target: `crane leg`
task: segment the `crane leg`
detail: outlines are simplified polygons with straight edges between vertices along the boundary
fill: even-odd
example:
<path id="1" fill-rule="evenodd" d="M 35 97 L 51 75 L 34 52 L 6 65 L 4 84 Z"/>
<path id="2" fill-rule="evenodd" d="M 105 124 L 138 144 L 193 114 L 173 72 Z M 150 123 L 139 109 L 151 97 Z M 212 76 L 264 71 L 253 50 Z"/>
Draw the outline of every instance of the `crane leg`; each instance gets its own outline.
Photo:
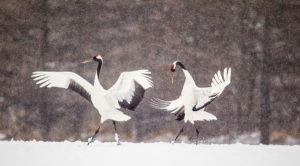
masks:
<path id="1" fill-rule="evenodd" d="M 117 143 L 117 145 L 120 145 L 119 137 L 117 131 L 116 122 L 114 121 L 112 121 L 114 126 L 115 132 L 115 139 Z"/>
<path id="2" fill-rule="evenodd" d="M 194 127 L 197 135 L 196 138 L 196 146 L 198 144 L 199 132 L 199 131 L 194 123 Z"/>
<path id="3" fill-rule="evenodd" d="M 100 127 L 102 125 L 99 125 L 98 129 L 97 129 L 92 137 L 88 139 L 88 144 L 86 145 L 88 145 L 94 141 L 95 136 L 99 133 Z"/>
<path id="4" fill-rule="evenodd" d="M 184 125 L 178 133 L 174 140 L 170 143 L 174 144 L 175 143 L 177 139 L 182 133 L 184 129 Z"/>

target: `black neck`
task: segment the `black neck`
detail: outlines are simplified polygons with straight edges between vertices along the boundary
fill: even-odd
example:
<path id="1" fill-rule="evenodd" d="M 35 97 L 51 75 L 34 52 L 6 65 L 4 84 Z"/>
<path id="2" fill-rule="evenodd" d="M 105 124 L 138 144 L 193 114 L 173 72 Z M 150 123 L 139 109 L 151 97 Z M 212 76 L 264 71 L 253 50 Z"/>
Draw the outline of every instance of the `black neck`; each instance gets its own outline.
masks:
<path id="1" fill-rule="evenodd" d="M 97 73 L 99 81 L 100 81 L 100 72 L 102 65 L 102 60 L 99 60 L 98 66 L 97 69 Z"/>
<path id="2" fill-rule="evenodd" d="M 184 65 L 180 62 L 179 61 L 175 64 L 178 65 L 183 69 L 186 69 Z"/>

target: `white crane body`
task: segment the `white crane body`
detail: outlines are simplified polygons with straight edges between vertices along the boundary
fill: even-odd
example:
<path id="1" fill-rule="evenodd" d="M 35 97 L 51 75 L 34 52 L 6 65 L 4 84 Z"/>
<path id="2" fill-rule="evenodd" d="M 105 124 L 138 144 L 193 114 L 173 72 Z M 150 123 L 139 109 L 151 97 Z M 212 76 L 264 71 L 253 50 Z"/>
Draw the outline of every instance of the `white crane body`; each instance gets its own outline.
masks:
<path id="1" fill-rule="evenodd" d="M 152 78 L 149 75 L 152 73 L 145 69 L 121 73 L 118 79 L 114 85 L 108 90 L 104 89 L 100 83 L 99 78 L 101 68 L 103 61 L 102 57 L 100 55 L 96 55 L 90 60 L 84 61 L 83 63 L 89 62 L 93 60 L 99 62 L 93 85 L 88 82 L 84 79 L 78 75 L 72 72 L 57 72 L 39 71 L 33 72 L 32 76 L 37 85 L 39 83 L 41 88 L 46 86 L 48 88 L 54 87 L 68 89 L 73 90 L 86 99 L 96 108 L 98 112 L 101 117 L 100 124 L 104 123 L 107 120 L 112 120 L 116 130 L 116 126 L 115 121 L 126 121 L 130 119 L 130 117 L 119 110 L 123 108 L 133 111 L 141 101 L 144 95 L 145 91 L 153 86 Z M 90 143 L 98 132 L 99 132 L 100 126 L 99 126 L 94 135 L 89 143 Z M 117 138 L 117 132 L 116 135 Z"/>
<path id="2" fill-rule="evenodd" d="M 158 109 L 168 111 L 176 115 L 178 121 L 184 120 L 184 123 L 191 122 L 189 123 L 193 124 L 197 133 L 197 139 L 199 132 L 194 123 L 196 121 L 206 121 L 217 120 L 216 116 L 208 112 L 204 111 L 206 106 L 208 105 L 217 97 L 222 93 L 226 86 L 230 85 L 231 73 L 231 68 L 225 68 L 224 71 L 223 78 L 220 71 L 215 74 L 212 80 L 211 87 L 200 88 L 196 85 L 194 80 L 188 71 L 181 62 L 175 61 L 171 66 L 171 71 L 175 72 L 177 66 L 181 67 L 185 77 L 185 81 L 182 89 L 181 94 L 177 99 L 171 101 L 167 101 L 156 98 L 153 99 L 151 103 L 152 107 Z M 173 142 L 175 142 L 178 137 L 183 131 L 184 126 L 183 126 Z M 173 76 L 172 81 L 173 83 Z"/>

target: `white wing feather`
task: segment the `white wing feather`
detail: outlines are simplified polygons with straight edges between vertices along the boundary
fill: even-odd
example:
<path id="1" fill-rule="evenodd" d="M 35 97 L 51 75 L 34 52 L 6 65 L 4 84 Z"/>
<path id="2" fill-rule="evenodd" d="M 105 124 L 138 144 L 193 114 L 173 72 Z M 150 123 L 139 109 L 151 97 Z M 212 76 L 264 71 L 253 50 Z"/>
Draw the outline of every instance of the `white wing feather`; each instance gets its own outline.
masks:
<path id="1" fill-rule="evenodd" d="M 178 99 L 170 101 L 167 101 L 156 98 L 153 98 L 150 102 L 150 104 L 153 108 L 158 109 L 164 110 L 167 111 L 173 111 L 170 113 L 175 113 L 180 110 L 184 106 L 182 101 L 180 97 Z"/>
<path id="2" fill-rule="evenodd" d="M 196 109 L 197 109 L 201 108 L 210 103 L 210 102 L 221 94 L 225 88 L 225 87 L 229 85 L 231 81 L 231 68 L 227 69 L 228 68 L 225 68 L 223 73 L 224 73 L 222 78 L 222 76 L 220 70 L 216 73 L 212 79 L 211 87 L 205 88 L 198 88 L 196 89 L 197 95 L 197 101 Z M 224 76 L 224 80 L 223 78 Z"/>
<path id="3" fill-rule="evenodd" d="M 72 72 L 51 72 L 39 71 L 35 71 L 37 72 L 33 72 L 32 77 L 34 81 L 37 81 L 36 84 L 40 84 L 40 86 L 41 88 L 47 86 L 47 88 L 55 87 L 67 89 L 69 87 L 70 83 L 72 80 L 74 81 L 87 91 L 90 95 L 93 89 L 93 86 L 88 82 L 84 79 L 78 75 Z"/>
<path id="4" fill-rule="evenodd" d="M 109 89 L 108 90 L 108 95 L 115 98 L 119 101 L 121 102 L 124 100 L 125 100 L 129 103 L 130 103 L 134 95 L 135 89 L 135 82 L 142 86 L 144 90 L 149 89 L 147 88 L 153 87 L 153 83 L 150 76 L 151 72 L 147 70 L 136 70 L 138 71 L 125 72 L 121 73 L 118 79 L 114 85 Z"/>

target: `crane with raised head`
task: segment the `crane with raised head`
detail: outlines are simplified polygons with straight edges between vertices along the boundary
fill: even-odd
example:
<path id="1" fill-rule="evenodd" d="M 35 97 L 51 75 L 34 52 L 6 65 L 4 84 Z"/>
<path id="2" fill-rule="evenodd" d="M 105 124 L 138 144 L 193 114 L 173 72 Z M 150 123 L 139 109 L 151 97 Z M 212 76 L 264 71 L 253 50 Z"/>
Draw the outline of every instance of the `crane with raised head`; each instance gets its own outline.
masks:
<path id="1" fill-rule="evenodd" d="M 184 120 L 184 124 L 172 142 L 175 143 L 177 139 L 182 133 L 184 129 L 186 123 L 189 122 L 193 125 L 197 135 L 196 144 L 198 140 L 199 135 L 199 131 L 193 122 L 198 121 L 205 121 L 217 120 L 216 116 L 212 114 L 205 111 L 205 107 L 217 98 L 230 83 L 231 77 L 231 68 L 225 68 L 223 74 L 223 78 L 220 71 L 220 70 L 215 74 L 212 80 L 211 87 L 200 88 L 196 85 L 194 80 L 189 72 L 183 64 L 183 63 L 179 61 L 175 61 L 171 66 L 172 78 L 172 84 L 174 80 L 174 72 L 176 71 L 176 67 L 180 66 L 185 76 L 185 80 L 181 94 L 177 99 L 171 101 L 167 101 L 156 98 L 153 98 L 150 103 L 153 108 L 169 111 L 176 115 L 178 121 Z"/>
<path id="2" fill-rule="evenodd" d="M 94 83 L 93 85 L 78 75 L 72 72 L 62 72 L 40 71 L 33 72 L 32 76 L 36 84 L 40 84 L 40 88 L 45 87 L 50 88 L 54 87 L 66 89 L 69 89 L 76 92 L 83 97 L 88 101 L 97 109 L 99 114 L 101 118 L 99 126 L 92 137 L 88 141 L 88 145 L 91 143 L 99 132 L 102 123 L 103 123 L 107 120 L 112 120 L 114 126 L 115 132 L 115 139 L 118 145 L 120 144 L 119 139 L 117 132 L 116 122 L 129 120 L 131 118 L 119 110 L 123 108 L 134 111 L 143 98 L 145 91 L 153 86 L 151 75 L 150 77 L 151 72 L 146 69 L 126 72 L 122 72 L 119 77 L 115 84 L 110 88 L 108 90 L 104 89 L 99 80 L 100 72 L 103 62 L 103 58 L 98 54 L 92 58 L 81 63 L 98 62 L 98 67 L 94 79 Z"/>

